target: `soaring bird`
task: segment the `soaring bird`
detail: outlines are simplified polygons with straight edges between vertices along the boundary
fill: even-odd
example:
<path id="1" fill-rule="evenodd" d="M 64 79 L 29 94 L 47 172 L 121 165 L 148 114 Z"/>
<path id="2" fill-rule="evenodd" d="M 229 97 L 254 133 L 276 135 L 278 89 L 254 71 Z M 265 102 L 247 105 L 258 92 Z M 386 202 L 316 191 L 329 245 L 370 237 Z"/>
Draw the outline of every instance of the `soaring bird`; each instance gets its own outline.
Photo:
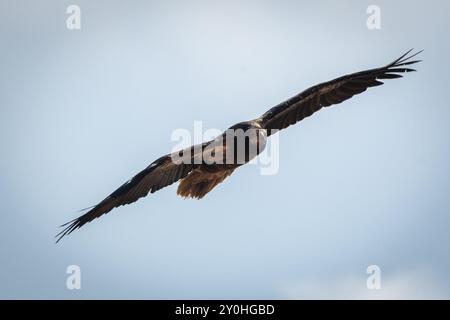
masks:
<path id="1" fill-rule="evenodd" d="M 286 128 L 310 116 L 322 108 L 341 103 L 357 94 L 364 92 L 370 87 L 380 86 L 384 83 L 379 80 L 401 78 L 400 74 L 417 70 L 405 67 L 422 61 L 411 59 L 423 51 L 409 55 L 412 49 L 385 66 L 350 74 L 313 86 L 281 103 L 273 107 L 256 119 L 235 124 L 215 139 L 180 151 L 162 156 L 129 180 L 83 215 L 61 226 L 63 230 L 56 235 L 57 243 L 65 236 L 89 222 L 109 212 L 114 208 L 135 202 L 139 199 L 157 191 L 180 180 L 177 192 L 181 197 L 201 199 L 216 186 L 233 173 L 235 169 L 251 160 L 263 151 L 268 137 L 275 132 Z M 244 132 L 244 139 L 237 139 L 238 135 L 234 135 L 232 139 L 228 139 L 229 133 L 239 131 Z M 239 148 L 240 141 L 244 141 L 243 148 Z"/>

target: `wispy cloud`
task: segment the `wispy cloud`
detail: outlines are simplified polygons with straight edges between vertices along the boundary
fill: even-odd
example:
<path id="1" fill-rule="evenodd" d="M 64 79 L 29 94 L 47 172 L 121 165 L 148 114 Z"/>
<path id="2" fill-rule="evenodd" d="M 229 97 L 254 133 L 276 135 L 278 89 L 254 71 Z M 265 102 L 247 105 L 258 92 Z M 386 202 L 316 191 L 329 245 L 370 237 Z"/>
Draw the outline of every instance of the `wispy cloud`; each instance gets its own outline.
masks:
<path id="1" fill-rule="evenodd" d="M 367 275 L 363 273 L 356 275 L 343 274 L 334 279 L 298 280 L 281 285 L 281 296 L 285 299 L 389 299 L 393 300 L 400 299 L 450 299 L 450 291 L 430 269 L 418 267 L 417 268 L 398 270 L 390 274 L 386 272 L 382 273 L 381 286 L 380 290 L 369 290 L 366 285 Z"/>

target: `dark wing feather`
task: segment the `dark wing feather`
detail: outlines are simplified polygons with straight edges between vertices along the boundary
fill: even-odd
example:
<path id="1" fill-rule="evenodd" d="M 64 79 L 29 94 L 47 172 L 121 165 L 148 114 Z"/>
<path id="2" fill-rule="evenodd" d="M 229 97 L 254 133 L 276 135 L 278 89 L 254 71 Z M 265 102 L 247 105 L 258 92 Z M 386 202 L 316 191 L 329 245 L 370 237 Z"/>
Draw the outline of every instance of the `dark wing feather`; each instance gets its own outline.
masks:
<path id="1" fill-rule="evenodd" d="M 417 70 L 404 67 L 405 66 L 420 62 L 420 60 L 416 60 L 412 61 L 411 58 L 423 51 L 420 51 L 408 57 L 406 56 L 412 51 L 410 50 L 391 63 L 383 67 L 350 74 L 312 87 L 270 109 L 259 118 L 257 120 L 263 128 L 268 129 L 267 135 L 272 134 L 272 130 L 281 130 L 305 118 L 310 116 L 322 108 L 341 103 L 355 95 L 364 92 L 370 87 L 378 86 L 384 83 L 378 80 L 399 78 L 403 76 L 398 73 L 412 72 Z"/>
<path id="2" fill-rule="evenodd" d="M 66 228 L 56 235 L 58 242 L 65 236 L 89 222 L 109 212 L 114 208 L 135 202 L 140 198 L 144 197 L 149 193 L 153 193 L 187 176 L 196 166 L 194 159 L 197 159 L 199 155 L 210 142 L 207 142 L 200 145 L 193 146 L 176 153 L 179 154 L 189 152 L 191 161 L 184 161 L 188 163 L 178 163 L 172 161 L 172 154 L 166 155 L 158 159 L 121 186 L 102 201 L 92 208 L 85 214 L 61 226 Z"/>

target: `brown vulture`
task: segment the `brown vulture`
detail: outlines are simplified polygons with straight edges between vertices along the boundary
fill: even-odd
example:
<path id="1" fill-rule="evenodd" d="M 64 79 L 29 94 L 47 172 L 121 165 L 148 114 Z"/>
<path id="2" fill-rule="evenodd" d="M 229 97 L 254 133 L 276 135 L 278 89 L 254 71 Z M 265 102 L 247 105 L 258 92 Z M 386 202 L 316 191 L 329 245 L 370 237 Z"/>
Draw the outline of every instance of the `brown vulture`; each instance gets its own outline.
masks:
<path id="1" fill-rule="evenodd" d="M 63 237 L 68 234 L 117 207 L 132 203 L 144 197 L 176 182 L 181 181 L 176 192 L 180 196 L 200 199 L 231 174 L 238 167 L 246 163 L 259 154 L 265 148 L 266 138 L 273 133 L 296 123 L 325 107 L 338 104 L 372 87 L 384 84 L 379 80 L 402 78 L 400 74 L 417 70 L 406 67 L 422 60 L 411 60 L 422 51 L 408 56 L 410 50 L 386 66 L 350 74 L 313 86 L 270 109 L 257 119 L 239 123 L 231 127 L 216 139 L 173 153 L 162 156 L 117 189 L 83 215 L 61 226 L 63 230 L 57 234 L 57 242 Z M 237 149 L 238 144 L 235 135 L 231 143 L 225 138 L 226 133 L 240 131 L 254 133 L 244 137 L 243 149 Z M 217 161 L 217 159 L 225 159 L 231 152 L 232 156 L 224 161 Z M 244 150 L 243 155 L 239 155 L 239 150 Z"/>

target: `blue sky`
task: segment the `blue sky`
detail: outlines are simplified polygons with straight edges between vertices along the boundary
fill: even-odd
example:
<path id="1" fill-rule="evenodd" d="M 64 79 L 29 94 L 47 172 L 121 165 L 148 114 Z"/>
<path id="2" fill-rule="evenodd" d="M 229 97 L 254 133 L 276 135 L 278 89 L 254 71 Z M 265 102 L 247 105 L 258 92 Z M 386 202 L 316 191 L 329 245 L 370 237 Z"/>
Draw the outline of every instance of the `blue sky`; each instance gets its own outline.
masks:
<path id="1" fill-rule="evenodd" d="M 342 1 L 282 1 L 118 1 L 41 1 L 7 0 L 0 3 L 0 131 L 1 159 L 0 298 L 319 298 L 450 298 L 450 199 L 450 111 L 447 98 L 449 78 L 448 1 Z M 117 209 L 74 233 L 56 246 L 53 238 L 60 224 L 78 216 L 77 210 L 95 204 L 174 145 L 170 138 L 174 128 L 193 129 L 194 121 L 202 121 L 205 128 L 225 129 L 235 123 L 257 117 L 272 106 L 314 84 L 349 73 L 386 64 L 412 47 L 425 50 L 418 72 L 370 90 L 342 104 L 320 112 L 280 134 L 280 169 L 277 175 L 262 176 L 257 166 L 243 166 L 201 201 L 177 198 L 175 184 L 132 205 Z M 366 267 L 375 263 L 382 269 L 382 289 L 375 292 L 366 289 Z M 73 3 L 81 6 L 82 30 L 71 31 L 66 28 L 66 8 Z M 77 264 L 82 270 L 82 290 L 66 289 L 66 266 Z M 366 8 L 373 3 L 381 8 L 381 30 L 366 29 Z"/>

